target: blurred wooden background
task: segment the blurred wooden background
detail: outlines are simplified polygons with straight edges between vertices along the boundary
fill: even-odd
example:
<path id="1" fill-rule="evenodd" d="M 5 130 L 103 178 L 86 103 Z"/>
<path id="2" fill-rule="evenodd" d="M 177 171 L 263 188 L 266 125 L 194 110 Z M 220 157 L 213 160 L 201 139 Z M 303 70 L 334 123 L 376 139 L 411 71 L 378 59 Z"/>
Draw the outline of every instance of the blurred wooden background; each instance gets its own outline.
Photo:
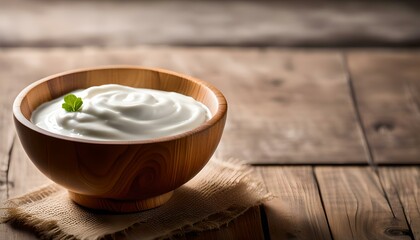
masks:
<path id="1" fill-rule="evenodd" d="M 195 1 L 191 0 L 169 1 L 108 1 L 12 0 L 0 0 L 0 47 L 70 47 L 91 45 L 98 46 L 132 46 L 142 44 L 153 44 L 195 46 L 308 46 L 314 47 L 361 46 L 420 46 L 420 3 L 416 1 Z"/>

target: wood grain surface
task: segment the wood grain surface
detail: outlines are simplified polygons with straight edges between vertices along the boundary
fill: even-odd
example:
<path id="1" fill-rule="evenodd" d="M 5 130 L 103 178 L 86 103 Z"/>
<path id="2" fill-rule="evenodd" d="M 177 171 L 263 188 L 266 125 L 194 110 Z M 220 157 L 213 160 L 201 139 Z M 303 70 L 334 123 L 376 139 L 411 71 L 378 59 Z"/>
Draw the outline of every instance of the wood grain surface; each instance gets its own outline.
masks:
<path id="1" fill-rule="evenodd" d="M 3 50 L 0 55 L 0 67 L 4 67 L 8 75 L 5 79 L 18 79 L 20 87 L 53 73 L 70 69 L 95 65 L 130 63 L 152 67 L 160 67 L 180 72 L 208 81 L 220 89 L 225 95 L 230 105 L 227 123 L 222 140 L 216 154 L 220 157 L 235 157 L 251 163 L 288 163 L 293 164 L 316 163 L 331 164 L 354 163 L 366 163 L 367 161 L 361 133 L 356 119 L 341 56 L 337 51 L 311 51 L 274 49 L 242 49 L 202 48 L 198 49 L 178 48 L 157 48 L 137 47 L 139 48 L 102 50 L 94 48 L 74 50 L 59 49 L 41 50 L 17 50 L 13 51 Z M 26 71 L 8 71 L 23 64 Z M 13 87 L 11 95 L 16 95 L 20 88 Z"/>
<path id="2" fill-rule="evenodd" d="M 377 176 L 371 168 L 367 167 L 316 167 L 315 171 L 325 208 L 333 238 L 340 239 L 396 239 L 411 239 L 409 231 L 401 205 L 394 206 L 390 206 L 386 195 Z"/>
<path id="3" fill-rule="evenodd" d="M 264 204 L 263 208 L 253 208 L 226 227 L 209 232 L 184 236 L 179 239 L 230 239 L 251 237 L 257 239 L 304 239 L 308 236 L 315 238 L 354 239 L 419 239 L 419 164 L 420 158 L 416 145 L 419 133 L 415 104 L 418 100 L 419 52 L 402 50 L 346 50 L 344 55 L 338 50 L 255 48 L 195 48 L 173 47 L 135 47 L 106 49 L 92 48 L 56 49 L 0 49 L 0 117 L 0 145 L 2 178 L 0 188 L 0 200 L 20 195 L 49 181 L 34 166 L 23 151 L 18 139 L 14 139 L 10 112 L 13 99 L 22 88 L 35 80 L 57 72 L 80 67 L 109 64 L 136 64 L 153 67 L 161 67 L 195 76 L 211 82 L 224 92 L 231 106 L 226 130 L 216 154 L 220 157 L 236 157 L 261 166 L 256 167 L 269 190 L 278 195 L 278 198 Z M 12 227 L 7 224 L 0 224 L 0 235 L 10 239 L 36 239 L 32 233 L 20 227 Z M 377 167 L 376 164 L 394 164 L 409 163 L 414 165 Z M 354 100 L 349 87 L 351 82 L 354 88 Z M 337 164 L 358 164 L 359 166 L 337 166 Z M 308 166 L 288 166 L 294 164 L 308 164 Z M 391 119 L 394 127 L 384 121 Z M 360 113 L 361 123 L 357 118 L 356 113 Z M 369 155 L 373 156 L 373 162 L 368 161 Z M 253 103 L 254 98 L 262 99 Z"/>
<path id="4" fill-rule="evenodd" d="M 365 128 L 368 142 L 371 148 L 374 162 L 378 164 L 405 164 L 420 163 L 420 80 L 419 76 L 420 56 L 418 50 L 397 52 L 391 51 L 372 51 L 356 51 L 348 53 L 347 56 L 349 67 L 356 94 L 356 99 L 360 112 L 363 124 Z"/>
<path id="5" fill-rule="evenodd" d="M 2 202 L 8 198 L 15 197 L 22 195 L 47 184 L 52 183 L 45 175 L 40 172 L 28 157 L 24 151 L 19 140 L 16 137 L 11 155 L 11 161 L 8 173 L 9 184 L 9 188 L 0 191 L 0 199 Z M 0 236 L 6 237 L 6 239 L 26 239 L 37 239 L 37 237 L 31 232 L 29 228 L 16 227 L 8 224 L 0 224 Z"/>
<path id="6" fill-rule="evenodd" d="M 317 184 L 313 172 L 313 168 L 308 166 L 302 167 L 283 167 L 271 166 L 269 167 L 258 167 L 257 169 L 264 181 L 268 190 L 274 194 L 276 198 L 264 204 L 264 208 L 267 218 L 270 235 L 270 239 L 331 239 L 328 225 L 321 201 Z"/>
<path id="7" fill-rule="evenodd" d="M 420 167 L 400 167 L 396 168 L 388 167 L 383 167 L 379 168 L 379 174 L 381 182 L 383 183 L 384 189 L 388 196 L 392 205 L 397 205 L 401 204 L 403 208 L 405 216 L 412 232 L 414 239 L 420 239 Z"/>
<path id="8" fill-rule="evenodd" d="M 4 80 L 4 73 L 0 73 L 0 88 L 4 92 L 0 96 L 0 131 L 1 135 L 0 142 L 0 192 L 7 190 L 9 184 L 8 177 L 9 166 L 10 166 L 11 153 L 15 136 L 15 130 L 13 127 L 13 118 L 10 114 L 12 110 L 12 103 L 15 96 L 14 92 L 15 92 L 19 89 L 14 89 L 13 85 L 10 81 Z"/>
<path id="9" fill-rule="evenodd" d="M 269 163 L 297 164 L 312 163 L 332 164 L 349 163 L 366 163 L 365 152 L 362 142 L 362 135 L 356 119 L 341 56 L 337 52 L 299 51 L 292 51 L 272 49 L 267 49 L 262 51 L 231 51 L 215 52 L 220 58 L 219 63 L 230 68 L 221 68 L 208 60 L 203 62 L 208 71 L 207 78 L 215 83 L 225 93 L 231 106 L 223 140 L 219 148 L 219 155 L 223 157 L 237 157 L 252 163 L 264 164 Z M 187 64 L 188 68 L 195 69 L 191 64 Z M 217 72 L 217 76 L 211 73 Z"/>
<path id="10" fill-rule="evenodd" d="M 39 0 L 35 1 L 9 0 L 0 0 L 0 19 L 0 47 L 55 47 L 96 46 L 134 46 L 140 44 L 150 44 L 208 46 L 319 46 L 323 47 L 340 46 L 391 46 L 412 45 L 419 46 L 420 32 L 420 4 L 416 1 L 269 1 L 220 1 L 202 0 L 198 1 L 184 0 L 171 1 L 167 0 L 153 1 L 98 1 L 94 0 L 76 1 L 57 1 Z"/>

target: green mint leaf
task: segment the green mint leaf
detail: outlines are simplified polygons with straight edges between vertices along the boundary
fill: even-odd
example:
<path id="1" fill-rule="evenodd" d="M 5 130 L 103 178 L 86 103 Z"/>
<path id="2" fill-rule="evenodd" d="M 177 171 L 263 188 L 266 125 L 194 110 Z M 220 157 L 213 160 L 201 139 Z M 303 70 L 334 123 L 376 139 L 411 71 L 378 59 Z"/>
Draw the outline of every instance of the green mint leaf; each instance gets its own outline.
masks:
<path id="1" fill-rule="evenodd" d="M 79 97 L 77 97 L 73 94 L 69 94 L 64 97 L 64 103 L 62 104 L 62 108 L 69 112 L 74 112 L 78 111 L 81 107 L 83 103 L 82 99 Z"/>
<path id="2" fill-rule="evenodd" d="M 80 99 L 82 98 L 78 98 L 76 102 L 75 103 L 75 108 L 77 112 L 81 107 L 83 103 L 84 102 Z"/>
<path id="3" fill-rule="evenodd" d="M 73 94 L 69 94 L 65 96 L 64 97 L 64 102 L 70 105 L 71 105 L 76 101 L 77 97 Z"/>
<path id="4" fill-rule="evenodd" d="M 63 103 L 62 106 L 62 108 L 69 112 L 72 112 L 73 111 L 73 107 L 70 105 L 66 103 Z"/>

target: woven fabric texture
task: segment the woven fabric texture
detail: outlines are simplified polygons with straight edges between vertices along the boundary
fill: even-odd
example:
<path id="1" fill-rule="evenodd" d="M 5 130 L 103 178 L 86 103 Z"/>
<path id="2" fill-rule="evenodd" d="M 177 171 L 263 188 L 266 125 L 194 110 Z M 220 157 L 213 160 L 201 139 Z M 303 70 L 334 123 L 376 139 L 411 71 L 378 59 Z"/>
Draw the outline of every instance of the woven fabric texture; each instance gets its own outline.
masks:
<path id="1" fill-rule="evenodd" d="M 11 199 L 4 203 L 2 221 L 25 225 L 36 231 L 39 236 L 50 239 L 83 239 L 118 238 L 122 236 L 128 239 L 161 239 L 184 234 L 194 231 L 203 231 L 218 228 L 228 223 L 243 213 L 252 206 L 258 205 L 271 197 L 260 180 L 253 175 L 251 168 L 235 160 L 228 160 L 212 159 L 200 173 L 190 181 L 175 191 L 171 199 L 160 207 L 142 212 L 129 214 L 103 214 L 95 213 L 79 206 L 70 200 L 65 189 L 55 184 L 49 185 L 20 197 Z"/>

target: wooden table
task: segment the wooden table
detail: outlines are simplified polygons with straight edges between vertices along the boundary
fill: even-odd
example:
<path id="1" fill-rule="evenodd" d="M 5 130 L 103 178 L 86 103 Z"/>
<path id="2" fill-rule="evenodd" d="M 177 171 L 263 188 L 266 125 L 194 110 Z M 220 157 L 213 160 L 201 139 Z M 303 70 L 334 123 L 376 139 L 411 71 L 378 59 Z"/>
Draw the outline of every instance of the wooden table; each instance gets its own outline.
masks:
<path id="1" fill-rule="evenodd" d="M 278 197 L 260 207 L 252 208 L 225 228 L 198 234 L 190 234 L 184 238 L 212 239 L 216 238 L 253 239 L 420 239 L 420 111 L 420 50 L 358 49 L 334 50 L 261 48 L 218 48 L 136 47 L 132 48 L 4 49 L 0 50 L 0 200 L 20 195 L 49 181 L 33 165 L 23 151 L 12 124 L 11 107 L 12 101 L 19 91 L 31 82 L 56 72 L 81 67 L 109 64 L 134 64 L 166 68 L 207 80 L 224 92 L 230 104 L 228 121 L 222 141 L 215 155 L 224 158 L 233 157 L 241 159 L 252 165 L 264 181 L 268 189 Z M 31 232 L 1 224 L 0 229 L 0 239 L 31 239 L 35 237 Z"/>

